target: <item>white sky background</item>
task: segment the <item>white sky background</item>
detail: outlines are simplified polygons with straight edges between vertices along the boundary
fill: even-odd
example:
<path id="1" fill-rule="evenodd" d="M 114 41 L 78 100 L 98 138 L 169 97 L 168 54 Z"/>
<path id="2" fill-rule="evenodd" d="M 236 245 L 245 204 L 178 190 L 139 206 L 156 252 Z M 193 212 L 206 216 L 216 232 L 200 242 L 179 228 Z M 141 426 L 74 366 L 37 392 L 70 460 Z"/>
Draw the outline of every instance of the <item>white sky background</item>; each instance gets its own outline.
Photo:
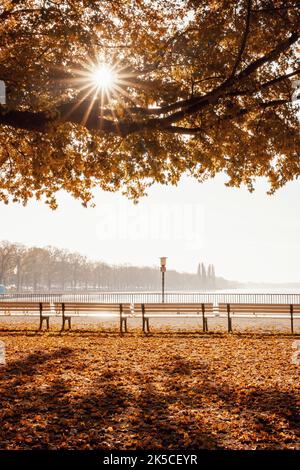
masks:
<path id="1" fill-rule="evenodd" d="M 150 188 L 148 197 L 142 199 L 137 206 L 120 195 L 101 191 L 95 191 L 96 208 L 83 208 L 80 203 L 63 192 L 59 198 L 59 207 L 55 212 L 43 204 L 32 200 L 27 207 L 17 204 L 4 205 L 0 202 L 0 239 L 23 243 L 30 246 L 42 246 L 51 245 L 79 252 L 91 258 L 115 264 L 158 265 L 158 256 L 168 256 L 168 268 L 181 271 L 196 272 L 198 260 L 215 264 L 217 274 L 230 279 L 243 281 L 300 282 L 300 181 L 291 182 L 271 197 L 266 194 L 267 186 L 262 180 L 256 184 L 256 191 L 250 195 L 246 189 L 226 188 L 223 183 L 226 179 L 222 174 L 216 178 L 201 184 L 190 178 L 184 178 L 177 187 L 164 187 L 157 185 Z"/>

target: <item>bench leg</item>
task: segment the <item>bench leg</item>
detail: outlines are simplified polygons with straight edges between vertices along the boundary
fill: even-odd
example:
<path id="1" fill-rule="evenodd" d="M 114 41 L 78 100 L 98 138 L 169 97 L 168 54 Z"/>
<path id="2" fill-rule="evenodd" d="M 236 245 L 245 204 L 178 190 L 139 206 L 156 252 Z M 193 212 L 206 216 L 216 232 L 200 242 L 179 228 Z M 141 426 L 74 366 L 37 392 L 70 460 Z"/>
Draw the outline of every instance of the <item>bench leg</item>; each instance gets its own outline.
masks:
<path id="1" fill-rule="evenodd" d="M 46 329 L 49 330 L 49 317 L 41 316 L 40 318 L 39 331 L 43 330 L 42 329 L 44 319 L 46 322 Z"/>
<path id="2" fill-rule="evenodd" d="M 144 333 L 148 333 L 150 332 L 149 323 L 149 318 L 143 318 L 143 331 Z"/>
<path id="3" fill-rule="evenodd" d="M 232 317 L 228 318 L 228 332 L 231 333 L 232 333 L 232 318 L 230 318 Z"/>
<path id="4" fill-rule="evenodd" d="M 203 332 L 207 332 L 208 330 L 208 325 L 207 318 L 203 318 Z"/>
<path id="5" fill-rule="evenodd" d="M 208 321 L 206 317 L 205 320 L 205 332 L 208 332 Z"/>
<path id="6" fill-rule="evenodd" d="M 120 332 L 121 334 L 125 332 L 126 334 L 128 330 L 127 329 L 127 318 L 122 318 L 120 321 Z M 124 324 L 124 329 L 123 327 Z"/>
<path id="7" fill-rule="evenodd" d="M 62 323 L 62 331 L 66 330 L 65 329 L 65 323 L 67 320 L 68 324 L 68 330 L 72 329 L 71 328 L 71 317 L 64 317 Z"/>

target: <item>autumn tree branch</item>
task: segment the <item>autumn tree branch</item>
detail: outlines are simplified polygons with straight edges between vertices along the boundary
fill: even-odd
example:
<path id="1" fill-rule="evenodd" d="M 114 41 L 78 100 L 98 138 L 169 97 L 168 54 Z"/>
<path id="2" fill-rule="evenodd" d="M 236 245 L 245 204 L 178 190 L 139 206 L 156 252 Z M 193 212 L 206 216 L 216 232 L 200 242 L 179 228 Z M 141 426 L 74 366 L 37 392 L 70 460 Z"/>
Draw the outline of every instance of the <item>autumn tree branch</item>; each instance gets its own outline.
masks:
<path id="1" fill-rule="evenodd" d="M 250 26 L 251 10 L 252 2 L 251 0 L 247 0 L 247 6 L 246 23 L 244 32 L 242 38 L 240 49 L 234 65 L 231 74 L 231 78 L 234 77 L 236 71 L 239 65 L 244 51 L 246 46 L 247 39 L 249 32 Z"/>
<path id="2" fill-rule="evenodd" d="M 281 106 L 281 105 L 289 103 L 289 100 L 272 100 L 274 101 L 269 101 L 261 103 L 257 103 L 256 105 L 251 106 L 247 108 L 241 108 L 231 113 L 226 114 L 218 119 L 218 124 L 226 121 L 238 119 L 238 118 L 242 117 L 256 109 L 268 109 L 266 108 Z M 167 132 L 188 135 L 193 135 L 201 133 L 204 134 L 210 129 L 214 127 L 217 123 L 213 124 L 208 127 L 203 126 L 201 127 L 193 127 L 189 128 L 180 126 L 168 126 L 164 128 L 164 131 Z"/>
<path id="3" fill-rule="evenodd" d="M 173 124 L 199 112 L 203 108 L 216 105 L 220 100 L 229 96 L 231 88 L 244 80 L 265 64 L 275 59 L 299 39 L 299 34 L 294 32 L 286 39 L 280 43 L 268 53 L 252 62 L 236 75 L 235 73 L 245 48 L 249 27 L 249 13 L 251 5 L 250 0 L 248 4 L 246 26 L 237 60 L 231 75 L 213 90 L 201 96 L 195 96 L 186 100 L 182 100 L 157 108 L 136 108 L 135 112 L 139 119 L 124 119 L 116 120 L 106 119 L 96 102 L 91 107 L 89 103 L 83 102 L 78 105 L 74 102 L 64 103 L 57 107 L 51 112 L 46 111 L 34 112 L 26 110 L 5 110 L 5 106 L 0 107 L 0 124 L 31 131 L 46 132 L 48 127 L 53 124 L 64 121 L 85 126 L 88 130 L 98 130 L 109 133 L 124 135 L 146 129 L 158 129 L 162 131 L 174 132 Z M 276 78 L 259 86 L 261 89 L 299 72 L 295 71 L 290 74 Z M 87 105 L 92 109 L 86 118 Z M 178 133 L 183 133 L 183 128 L 178 126 Z M 233 93 L 245 94 L 244 90 L 238 92 L 233 90 Z M 113 114 L 109 109 L 107 113 Z"/>
<path id="4" fill-rule="evenodd" d="M 202 96 L 195 96 L 186 100 L 182 100 L 163 106 L 155 108 L 131 108 L 131 111 L 143 115 L 164 115 L 176 110 L 180 110 L 177 115 L 176 113 L 172 115 L 176 121 L 189 113 L 188 108 L 191 112 L 191 114 L 195 112 L 194 106 L 199 105 L 199 110 L 209 100 L 213 101 L 221 96 L 224 91 L 235 84 L 253 73 L 264 64 L 274 59 L 284 52 L 299 39 L 299 33 L 292 33 L 290 37 L 276 46 L 273 50 L 266 54 L 262 57 L 254 61 L 238 74 L 234 77 L 232 76 L 227 79 L 212 91 Z M 187 107 L 187 111 L 184 111 Z"/>
<path id="5" fill-rule="evenodd" d="M 132 122 L 124 120 L 116 121 L 102 119 L 100 124 L 99 114 L 94 111 L 88 118 L 84 125 L 89 131 L 100 130 L 106 133 L 110 133 L 118 135 L 126 135 L 144 130 L 158 130 L 161 132 L 191 135 L 206 131 L 203 127 L 196 127 L 190 128 L 188 127 L 168 125 L 167 119 L 152 119 L 142 122 Z M 44 112 L 34 113 L 27 111 L 11 111 L 4 114 L 0 114 L 0 124 L 2 124 L 31 131 L 46 132 L 49 125 L 63 121 L 63 119 L 58 120 L 48 115 Z M 243 108 L 222 117 L 219 122 L 232 119 L 243 116 L 256 108 L 263 108 L 278 106 L 288 103 L 290 100 L 274 100 L 268 102 L 258 103 L 248 108 Z M 83 120 L 82 109 L 76 109 L 68 119 L 68 122 L 81 125 Z"/>

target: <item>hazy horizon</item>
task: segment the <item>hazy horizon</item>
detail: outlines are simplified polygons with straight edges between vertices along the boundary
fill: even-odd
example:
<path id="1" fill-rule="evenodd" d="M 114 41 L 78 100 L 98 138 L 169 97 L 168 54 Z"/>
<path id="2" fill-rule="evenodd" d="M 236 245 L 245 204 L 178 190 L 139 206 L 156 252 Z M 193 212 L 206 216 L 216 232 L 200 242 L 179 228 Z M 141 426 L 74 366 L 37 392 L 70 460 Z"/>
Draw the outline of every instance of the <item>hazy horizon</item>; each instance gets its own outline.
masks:
<path id="1" fill-rule="evenodd" d="M 196 272 L 198 261 L 215 265 L 217 275 L 233 281 L 261 283 L 291 283 L 299 281 L 298 270 L 300 259 L 300 220 L 297 205 L 300 195 L 300 186 L 297 181 L 288 184 L 272 196 L 266 194 L 267 186 L 264 180 L 256 181 L 256 192 L 250 193 L 244 188 L 229 188 L 224 186 L 224 174 L 200 184 L 186 176 L 177 187 L 154 185 L 148 192 L 149 196 L 141 199 L 137 206 L 119 193 L 106 193 L 99 190 L 95 191 L 96 208 L 85 208 L 76 200 L 65 193 L 58 195 L 59 208 L 54 212 L 41 202 L 30 201 L 26 207 L 18 204 L 0 205 L 0 218 L 1 222 L 0 239 L 32 246 L 44 246 L 51 245 L 79 252 L 89 258 L 113 264 L 129 264 L 137 266 L 158 266 L 160 256 L 168 256 L 168 269 L 174 269 L 180 272 Z"/>

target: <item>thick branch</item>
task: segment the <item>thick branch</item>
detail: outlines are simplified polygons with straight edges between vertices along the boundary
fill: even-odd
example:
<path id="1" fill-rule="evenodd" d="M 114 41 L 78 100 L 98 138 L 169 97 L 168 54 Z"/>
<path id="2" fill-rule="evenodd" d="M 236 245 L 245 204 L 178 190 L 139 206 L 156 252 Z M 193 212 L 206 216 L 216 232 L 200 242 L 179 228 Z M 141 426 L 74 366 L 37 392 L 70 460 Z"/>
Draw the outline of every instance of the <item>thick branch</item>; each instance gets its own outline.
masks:
<path id="1" fill-rule="evenodd" d="M 272 101 L 264 102 L 251 106 L 247 108 L 241 108 L 233 113 L 227 114 L 223 116 L 218 119 L 218 124 L 226 121 L 238 119 L 238 118 L 242 117 L 256 109 L 265 109 L 267 108 L 281 106 L 281 105 L 289 103 L 289 100 L 274 100 Z M 215 127 L 216 123 L 215 123 L 207 127 L 199 127 L 187 128 L 180 126 L 169 126 L 162 129 L 166 132 L 181 134 L 188 135 L 195 135 L 200 133 L 205 134 L 209 130 Z"/>
<path id="2" fill-rule="evenodd" d="M 15 111 L 4 112 L 0 113 L 0 124 L 30 131 L 46 132 L 51 125 L 64 121 L 76 124 L 84 125 L 88 130 L 100 130 L 100 128 L 106 132 L 112 132 L 116 133 L 116 123 L 110 120 L 104 119 L 100 119 L 100 114 L 93 109 L 87 118 L 85 118 L 87 108 L 83 109 L 81 105 L 76 109 L 72 109 L 73 105 L 67 104 L 63 104 L 53 116 L 48 112 Z"/>
<path id="3" fill-rule="evenodd" d="M 259 68 L 266 63 L 271 61 L 277 58 L 280 54 L 284 52 L 293 44 L 299 39 L 299 33 L 293 32 L 290 37 L 276 46 L 273 50 L 266 54 L 262 57 L 254 61 L 250 64 L 242 71 L 236 76 L 240 79 L 247 77 Z"/>
<path id="4" fill-rule="evenodd" d="M 239 52 L 232 71 L 231 76 L 232 77 L 234 76 L 237 69 L 241 60 L 242 56 L 246 46 L 247 38 L 249 33 L 250 25 L 251 10 L 252 2 L 251 0 L 247 0 L 247 9 L 246 22 L 245 29 L 243 35 Z"/>
<path id="5" fill-rule="evenodd" d="M 232 92 L 230 92 L 225 96 L 241 96 L 250 95 L 257 92 L 269 87 L 284 80 L 296 75 L 300 75 L 300 69 L 294 71 L 284 75 L 277 77 L 266 82 L 260 85 L 254 86 L 254 88 L 252 89 L 244 90 L 240 90 L 238 89 Z"/>
<path id="6" fill-rule="evenodd" d="M 31 9 L 27 8 L 29 9 L 15 10 L 16 11 L 9 10 L 5 10 L 0 16 L 1 21 L 3 21 L 10 17 L 15 16 L 21 15 L 23 16 L 27 14 L 40 14 L 41 10 L 40 8 L 32 9 Z"/>
<path id="7" fill-rule="evenodd" d="M 126 135 L 147 129 L 181 134 L 195 134 L 200 132 L 204 132 L 208 129 L 198 128 L 186 128 L 182 126 L 172 126 L 164 119 L 153 119 L 143 122 L 113 121 L 105 119 L 100 119 L 99 112 L 93 109 L 88 118 L 84 121 L 85 114 L 80 107 L 71 112 L 71 109 L 68 110 L 69 114 L 67 118 L 61 118 L 51 116 L 44 112 L 39 112 L 35 113 L 27 111 L 12 111 L 0 114 L 0 124 L 30 131 L 36 131 L 46 133 L 50 125 L 65 121 L 76 124 L 83 125 L 90 131 L 96 130 L 119 135 Z M 270 102 L 259 103 L 249 108 L 241 109 L 234 113 L 223 116 L 220 121 L 237 118 L 257 108 L 264 108 L 272 106 L 277 106 L 288 103 L 288 100 L 275 100 Z M 63 108 L 59 108 L 64 114 L 67 110 L 66 104 Z"/>

